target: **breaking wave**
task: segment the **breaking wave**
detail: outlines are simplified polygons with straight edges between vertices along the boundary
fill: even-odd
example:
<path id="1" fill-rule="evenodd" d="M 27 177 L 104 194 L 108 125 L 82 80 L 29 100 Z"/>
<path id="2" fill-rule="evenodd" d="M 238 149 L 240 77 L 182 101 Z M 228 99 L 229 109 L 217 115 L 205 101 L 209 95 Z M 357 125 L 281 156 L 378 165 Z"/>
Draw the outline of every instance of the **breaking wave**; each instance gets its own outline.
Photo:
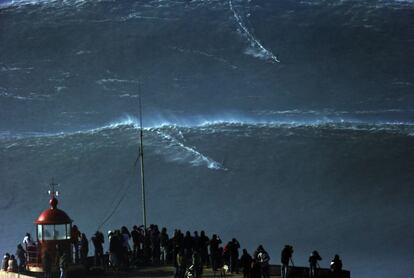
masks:
<path id="1" fill-rule="evenodd" d="M 338 132 L 345 134 L 350 131 L 365 134 L 394 135 L 412 137 L 414 133 L 414 123 L 404 122 L 379 121 L 375 123 L 371 123 L 360 121 L 349 121 L 334 119 L 322 118 L 310 120 L 289 120 L 285 119 L 275 120 L 263 120 L 245 117 L 240 119 L 227 117 L 227 119 L 204 119 L 200 118 L 196 121 L 179 122 L 159 121 L 145 126 L 145 143 L 148 149 L 161 156 L 167 161 L 173 163 L 188 164 L 194 167 L 205 167 L 211 170 L 227 171 L 227 167 L 214 158 L 200 150 L 198 144 L 187 139 L 195 135 L 203 137 L 209 135 L 255 137 L 266 136 L 269 132 L 277 136 L 290 136 L 295 133 L 303 137 L 303 132 L 311 132 L 312 136 L 324 136 L 324 134 L 334 134 Z M 109 144 L 119 144 L 123 142 L 134 145 L 138 144 L 138 138 L 139 120 L 131 115 L 96 128 L 71 132 L 46 133 L 42 132 L 31 132 L 13 133 L 9 131 L 0 132 L 0 149 L 11 150 L 25 146 L 30 148 L 37 147 L 43 147 L 57 144 L 61 144 L 70 148 L 77 148 L 85 142 L 97 147 Z M 299 110 L 278 111 L 281 115 L 299 113 Z M 309 115 L 317 111 L 307 111 Z"/>
<path id="2" fill-rule="evenodd" d="M 152 119 L 144 119 L 144 130 L 150 132 L 154 132 L 164 138 L 179 145 L 177 140 L 164 132 L 165 129 L 194 129 L 213 130 L 216 132 L 223 132 L 228 131 L 227 127 L 240 128 L 250 127 L 290 129 L 299 128 L 327 129 L 334 130 L 352 130 L 376 132 L 388 132 L 411 136 L 414 132 L 414 122 L 395 120 L 383 120 L 367 121 L 360 119 L 356 119 L 356 115 L 377 115 L 379 112 L 384 113 L 413 112 L 412 110 L 389 109 L 380 111 L 357 111 L 353 112 L 339 111 L 329 114 L 320 111 L 306 110 L 256 111 L 256 115 L 261 115 L 261 117 L 246 116 L 198 117 L 188 118 L 174 118 L 174 120 L 165 119 L 160 116 Z M 69 136 L 77 134 L 94 134 L 109 130 L 116 130 L 122 128 L 140 129 L 139 119 L 133 116 L 127 116 L 116 120 L 112 121 L 107 124 L 91 129 L 67 132 L 64 131 L 52 133 L 42 132 L 22 132 L 0 131 L 0 139 L 16 139 L 42 137 L 54 137 Z"/>

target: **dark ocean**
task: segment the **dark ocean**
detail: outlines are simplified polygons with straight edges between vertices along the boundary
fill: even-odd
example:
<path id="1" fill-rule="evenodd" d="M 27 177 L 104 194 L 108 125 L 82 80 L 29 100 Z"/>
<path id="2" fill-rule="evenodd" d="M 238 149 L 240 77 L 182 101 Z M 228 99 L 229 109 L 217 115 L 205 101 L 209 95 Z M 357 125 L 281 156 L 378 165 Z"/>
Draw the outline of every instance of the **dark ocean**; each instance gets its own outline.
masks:
<path id="1" fill-rule="evenodd" d="M 306 266 L 310 252 L 317 249 L 323 258 L 320 266 L 327 267 L 335 254 L 339 254 L 353 278 L 414 278 L 414 270 L 414 80 L 414 2 L 391 0 L 175 0 L 40 0 L 26 1 L 0 0 L 0 210 L 2 217 L 0 229 L 0 253 L 13 252 L 27 231 L 35 234 L 34 220 L 48 205 L 48 185 L 53 177 L 59 184 L 59 204 L 89 238 L 99 227 L 103 232 L 125 225 L 141 224 L 141 198 L 138 166 L 139 118 L 138 84 L 141 84 L 147 188 L 148 221 L 170 229 L 205 230 L 208 234 L 217 233 L 226 240 L 236 237 L 251 253 L 261 243 L 269 251 L 272 263 L 279 264 L 281 248 L 286 244 L 294 245 L 294 264 Z"/>

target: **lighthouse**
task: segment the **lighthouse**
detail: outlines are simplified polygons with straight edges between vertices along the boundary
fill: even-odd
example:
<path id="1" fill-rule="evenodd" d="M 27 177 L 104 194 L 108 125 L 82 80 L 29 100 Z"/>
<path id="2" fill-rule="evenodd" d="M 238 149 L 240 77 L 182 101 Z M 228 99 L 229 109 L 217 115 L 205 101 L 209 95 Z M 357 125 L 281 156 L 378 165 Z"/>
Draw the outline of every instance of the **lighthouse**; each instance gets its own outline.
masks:
<path id="1" fill-rule="evenodd" d="M 72 221 L 68 215 L 62 210 L 58 208 L 58 200 L 57 198 L 58 192 L 54 190 L 57 184 L 51 183 L 49 208 L 43 211 L 35 221 L 36 227 L 36 245 L 31 247 L 28 246 L 28 267 L 30 271 L 37 272 L 42 272 L 42 257 L 46 251 L 52 259 L 52 266 L 56 265 L 56 260 L 58 260 L 59 255 L 64 253 L 68 254 L 68 258 L 72 258 L 71 233 L 72 225 Z"/>

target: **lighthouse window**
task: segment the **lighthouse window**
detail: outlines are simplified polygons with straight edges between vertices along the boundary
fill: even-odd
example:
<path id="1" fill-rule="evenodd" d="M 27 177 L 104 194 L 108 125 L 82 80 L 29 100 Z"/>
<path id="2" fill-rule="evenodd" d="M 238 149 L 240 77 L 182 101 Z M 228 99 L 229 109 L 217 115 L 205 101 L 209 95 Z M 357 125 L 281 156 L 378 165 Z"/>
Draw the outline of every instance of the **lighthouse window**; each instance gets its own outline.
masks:
<path id="1" fill-rule="evenodd" d="M 71 224 L 66 224 L 66 239 L 70 239 Z"/>
<path id="2" fill-rule="evenodd" d="M 66 235 L 66 225 L 64 224 L 60 224 L 62 225 L 43 225 L 43 240 L 64 240 L 67 238 Z"/>
<path id="3" fill-rule="evenodd" d="M 38 240 L 42 240 L 42 233 L 43 235 L 42 230 L 42 225 L 39 225 L 37 226 L 38 230 Z"/>
<path id="4" fill-rule="evenodd" d="M 52 240 L 54 239 L 53 236 L 54 225 L 43 225 L 43 240 Z"/>
<path id="5" fill-rule="evenodd" d="M 59 240 L 65 240 L 66 238 L 66 225 L 64 224 L 60 224 L 62 225 L 54 225 L 54 239 Z"/>

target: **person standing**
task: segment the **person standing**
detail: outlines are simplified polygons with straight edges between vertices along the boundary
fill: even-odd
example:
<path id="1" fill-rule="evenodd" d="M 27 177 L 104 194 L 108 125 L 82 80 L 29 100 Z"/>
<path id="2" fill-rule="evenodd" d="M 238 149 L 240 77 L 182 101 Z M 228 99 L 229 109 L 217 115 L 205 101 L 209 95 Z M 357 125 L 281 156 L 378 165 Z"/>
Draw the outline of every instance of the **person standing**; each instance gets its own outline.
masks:
<path id="1" fill-rule="evenodd" d="M 217 271 L 217 261 L 219 246 L 222 242 L 220 238 L 215 234 L 214 233 L 210 242 L 210 251 L 211 263 L 213 271 Z"/>
<path id="2" fill-rule="evenodd" d="M 94 246 L 95 252 L 94 251 L 95 261 L 95 266 L 99 266 L 103 265 L 103 259 L 104 251 L 103 253 L 104 236 L 101 232 L 97 231 L 96 231 L 95 235 L 91 239 Z"/>
<path id="3" fill-rule="evenodd" d="M 67 271 L 69 260 L 69 258 L 66 252 L 64 252 L 59 258 L 59 264 L 60 274 L 60 278 L 66 278 L 67 276 Z"/>
<path id="4" fill-rule="evenodd" d="M 240 260 L 241 267 L 243 268 L 243 278 L 249 278 L 251 277 L 252 265 L 252 257 L 248 253 L 246 249 L 243 249 L 243 253 Z"/>
<path id="5" fill-rule="evenodd" d="M 25 271 L 26 269 L 26 252 L 21 244 L 18 244 L 17 246 L 16 255 L 19 260 L 19 266 L 18 264 L 19 273 L 21 273 Z"/>
<path id="6" fill-rule="evenodd" d="M 33 243 L 30 233 L 26 233 L 26 234 L 23 240 L 23 246 L 24 246 L 26 251 L 27 251 L 27 247 L 30 246 L 34 245 L 34 241 Z"/>
<path id="7" fill-rule="evenodd" d="M 164 227 L 161 232 L 160 237 L 160 261 L 162 264 L 166 264 L 167 263 L 167 259 L 168 247 L 169 237 L 167 233 L 167 229 Z"/>
<path id="8" fill-rule="evenodd" d="M 240 244 L 237 239 L 233 238 L 231 242 L 230 249 L 230 271 L 233 275 L 234 272 L 238 273 L 239 253 Z"/>
<path id="9" fill-rule="evenodd" d="M 192 257 L 192 261 L 194 273 L 194 277 L 196 278 L 200 278 L 202 276 L 203 268 L 201 259 L 201 255 L 200 254 L 196 249 L 193 253 Z"/>
<path id="10" fill-rule="evenodd" d="M 109 243 L 109 252 L 110 264 L 112 268 L 117 272 L 120 268 L 122 262 L 123 246 L 122 240 L 123 240 L 122 236 L 119 230 L 115 230 L 115 232 L 110 236 Z"/>
<path id="11" fill-rule="evenodd" d="M 332 274 L 333 272 L 333 277 L 340 277 L 342 272 L 342 267 L 343 267 L 341 259 L 340 259 L 339 255 L 336 254 L 334 258 L 331 262 L 330 267 Z"/>
<path id="12" fill-rule="evenodd" d="M 85 267 L 89 267 L 87 265 L 87 259 L 89 251 L 89 244 L 88 239 L 87 239 L 85 234 L 83 232 L 81 236 L 80 247 L 80 254 L 81 262 Z"/>
<path id="13" fill-rule="evenodd" d="M 260 262 L 257 261 L 257 259 L 253 258 L 251 266 L 251 270 L 250 277 L 253 278 L 261 278 L 261 273 Z"/>
<path id="14" fill-rule="evenodd" d="M 255 258 L 260 264 L 261 274 L 263 278 L 269 278 L 269 264 L 270 258 L 268 254 L 265 250 L 261 244 L 257 249 L 255 253 Z"/>
<path id="15" fill-rule="evenodd" d="M 204 231 L 201 231 L 200 236 L 200 249 L 202 261 L 203 265 L 209 266 L 209 256 L 208 252 L 209 238 L 206 236 Z"/>
<path id="16" fill-rule="evenodd" d="M 11 255 L 8 261 L 8 265 L 7 272 L 13 272 L 17 273 L 18 271 L 18 269 L 17 260 L 16 260 L 14 255 Z"/>
<path id="17" fill-rule="evenodd" d="M 224 252 L 223 247 L 219 247 L 217 251 L 216 250 L 215 265 L 215 269 L 213 269 L 214 273 L 214 278 L 216 275 L 216 271 L 219 270 L 220 270 L 220 277 L 226 276 L 225 275 L 227 270 L 226 270 L 224 266 L 225 266 L 224 261 Z"/>
<path id="18" fill-rule="evenodd" d="M 159 229 L 157 225 L 153 225 L 152 228 L 150 235 L 151 244 L 152 258 L 152 262 L 156 264 L 159 264 L 160 259 L 161 255 L 160 242 L 160 233 Z"/>
<path id="19" fill-rule="evenodd" d="M 187 261 L 191 261 L 194 244 L 194 242 L 193 237 L 192 237 L 190 232 L 188 231 L 187 231 L 183 241 L 184 252 L 184 256 L 185 256 Z"/>
<path id="20" fill-rule="evenodd" d="M 2 263 L 1 269 L 4 271 L 7 271 L 8 267 L 8 262 L 10 258 L 10 254 L 8 253 L 6 253 L 3 258 Z"/>
<path id="21" fill-rule="evenodd" d="M 52 264 L 51 257 L 48 251 L 46 251 L 43 253 L 42 260 L 42 266 L 44 274 L 44 278 L 50 278 L 51 276 L 51 272 Z"/>
<path id="22" fill-rule="evenodd" d="M 186 258 L 183 253 L 181 249 L 177 254 L 176 259 L 176 267 L 177 265 L 176 272 L 176 277 L 179 278 L 184 278 L 185 274 L 186 266 L 187 266 L 186 262 Z"/>
<path id="23" fill-rule="evenodd" d="M 288 273 L 289 263 L 292 262 L 292 266 L 294 266 L 292 258 L 293 252 L 293 247 L 289 245 L 285 245 L 281 253 L 281 261 L 282 265 L 281 272 L 281 276 L 282 278 L 286 278 L 288 277 Z"/>
<path id="24" fill-rule="evenodd" d="M 78 263 L 79 261 L 79 244 L 81 236 L 81 234 L 77 226 L 75 225 L 74 224 L 71 230 L 71 241 L 74 249 L 75 257 L 75 263 Z"/>
<path id="25" fill-rule="evenodd" d="M 140 248 L 140 233 L 137 226 L 135 225 L 134 225 L 131 232 L 131 235 L 133 243 L 133 256 L 135 259 L 139 256 L 138 255 Z"/>
<path id="26" fill-rule="evenodd" d="M 319 255 L 318 251 L 314 250 L 311 254 L 309 258 L 309 262 L 310 266 L 309 271 L 309 277 L 311 278 L 318 277 L 318 271 L 319 265 L 318 261 L 322 260 L 321 256 Z"/>

